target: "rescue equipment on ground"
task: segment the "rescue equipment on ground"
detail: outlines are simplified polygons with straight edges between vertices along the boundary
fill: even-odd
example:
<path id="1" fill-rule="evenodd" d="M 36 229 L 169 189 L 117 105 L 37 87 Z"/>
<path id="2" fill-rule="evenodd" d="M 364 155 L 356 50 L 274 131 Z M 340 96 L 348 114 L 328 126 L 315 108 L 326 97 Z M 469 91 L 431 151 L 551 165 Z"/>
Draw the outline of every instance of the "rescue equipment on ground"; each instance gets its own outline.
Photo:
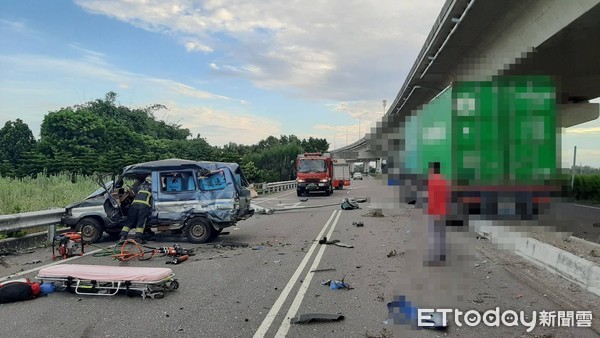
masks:
<path id="1" fill-rule="evenodd" d="M 80 295 L 113 296 L 119 293 L 123 293 L 129 296 L 139 295 L 143 298 L 163 298 L 166 291 L 172 291 L 178 289 L 179 283 L 174 277 L 173 269 L 167 268 L 133 267 L 92 265 L 60 264 L 41 269 L 35 278 L 45 283 L 53 283 L 58 290 L 66 290 Z"/>
<path id="2" fill-rule="evenodd" d="M 81 256 L 84 254 L 84 249 L 85 243 L 82 239 L 81 233 L 73 232 L 66 232 L 66 233 L 55 235 L 52 242 L 52 259 L 55 260 L 58 258 L 64 259 L 78 255 Z"/>
<path id="3" fill-rule="evenodd" d="M 190 257 L 187 255 L 184 255 L 175 257 L 171 260 L 166 262 L 166 264 L 179 264 L 187 260 Z"/>
<path id="4" fill-rule="evenodd" d="M 112 253 L 108 250 L 93 256 L 99 257 L 108 255 L 120 261 L 129 261 L 137 258 L 138 260 L 143 261 L 152 259 L 156 254 L 160 257 L 168 256 L 171 257 L 191 256 L 195 255 L 192 249 L 187 249 L 182 247 L 178 244 L 175 244 L 171 247 L 152 247 L 140 245 L 139 243 L 132 239 L 126 239 L 128 240 L 118 242 L 112 249 Z M 179 261 L 182 262 L 187 259 L 184 259 Z M 180 264 L 179 263 L 171 263 L 173 264 Z"/>
<path id="5" fill-rule="evenodd" d="M 0 304 L 34 299 L 35 298 L 41 295 L 40 283 L 35 282 L 33 283 L 27 278 L 21 278 L 19 279 L 11 280 L 0 282 Z"/>

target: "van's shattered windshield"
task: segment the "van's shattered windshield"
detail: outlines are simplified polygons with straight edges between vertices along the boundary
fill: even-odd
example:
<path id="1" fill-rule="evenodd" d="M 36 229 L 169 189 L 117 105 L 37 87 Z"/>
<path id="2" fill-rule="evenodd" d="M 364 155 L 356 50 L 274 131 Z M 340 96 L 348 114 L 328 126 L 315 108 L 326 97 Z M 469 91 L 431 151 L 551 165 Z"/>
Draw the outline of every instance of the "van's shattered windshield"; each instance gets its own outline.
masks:
<path id="1" fill-rule="evenodd" d="M 303 173 L 314 172 L 325 172 L 326 170 L 325 160 L 307 159 L 301 159 L 300 162 L 298 171 Z"/>

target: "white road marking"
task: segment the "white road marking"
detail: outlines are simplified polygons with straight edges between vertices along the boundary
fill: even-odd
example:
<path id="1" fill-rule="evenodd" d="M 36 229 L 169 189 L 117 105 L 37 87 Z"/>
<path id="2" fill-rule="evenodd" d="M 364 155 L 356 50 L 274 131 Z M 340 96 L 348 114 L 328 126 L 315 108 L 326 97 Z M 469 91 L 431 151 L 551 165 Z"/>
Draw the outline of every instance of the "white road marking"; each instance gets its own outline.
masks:
<path id="1" fill-rule="evenodd" d="M 296 283 L 302 272 L 310 259 L 318 244 L 318 240 L 320 240 L 334 218 L 338 210 L 334 210 L 308 251 L 298 267 L 290 279 L 280 295 L 265 318 L 262 323 L 253 336 L 253 338 L 264 337 L 280 310 L 283 304 L 286 300 L 291 290 Z"/>
<path id="2" fill-rule="evenodd" d="M 87 252 L 81 256 L 75 256 L 65 259 L 64 259 L 38 267 L 29 270 L 23 271 L 1 278 L 0 277 L 0 282 L 30 273 L 38 271 L 46 267 L 48 267 L 56 265 L 70 261 L 82 257 L 93 254 L 100 251 L 105 249 L 99 249 L 89 252 Z"/>
<path id="3" fill-rule="evenodd" d="M 584 205 L 573 203 L 573 204 L 577 206 L 591 208 L 596 209 L 600 209 L 600 207 L 597 207 Z"/>
<path id="4" fill-rule="evenodd" d="M 282 323 L 280 327 L 275 336 L 276 337 L 285 337 L 289 330 L 291 324 L 289 320 L 295 316 L 300 306 L 308 288 L 313 277 L 315 273 L 310 271 L 317 269 L 324 252 L 327 246 L 322 244 L 319 250 L 312 265 L 309 269 L 309 271 L 303 280 L 302 284 Z M 341 211 L 338 211 L 337 216 L 330 229 L 326 237 L 331 239 L 331 235 L 341 215 Z"/>
<path id="5" fill-rule="evenodd" d="M 264 199 L 258 199 L 256 198 L 252 199 L 252 203 L 258 204 L 261 203 L 276 199 L 280 199 L 281 197 L 286 196 L 295 192 L 297 192 L 294 190 L 285 194 L 280 195 L 276 197 L 273 197 L 269 198 L 262 200 Z"/>
<path id="6" fill-rule="evenodd" d="M 278 204 L 278 206 L 282 206 L 284 209 L 287 208 L 292 208 L 297 207 L 303 202 L 296 202 L 298 203 L 286 204 Z"/>

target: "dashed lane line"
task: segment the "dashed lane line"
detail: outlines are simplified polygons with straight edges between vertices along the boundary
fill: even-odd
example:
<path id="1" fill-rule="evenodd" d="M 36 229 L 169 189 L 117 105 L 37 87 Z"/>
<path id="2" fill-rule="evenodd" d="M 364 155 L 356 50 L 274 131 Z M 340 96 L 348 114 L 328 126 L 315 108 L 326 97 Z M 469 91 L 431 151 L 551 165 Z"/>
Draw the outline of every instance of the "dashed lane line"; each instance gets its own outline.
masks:
<path id="1" fill-rule="evenodd" d="M 253 336 L 255 338 L 264 337 L 268 331 L 292 289 L 297 282 L 302 272 L 312 256 L 318 244 L 318 240 L 321 239 L 323 235 L 332 222 L 337 213 L 342 212 L 339 210 L 334 210 L 329 218 L 319 233 L 316 239 L 311 246 L 305 256 L 285 287 L 267 315 Z"/>

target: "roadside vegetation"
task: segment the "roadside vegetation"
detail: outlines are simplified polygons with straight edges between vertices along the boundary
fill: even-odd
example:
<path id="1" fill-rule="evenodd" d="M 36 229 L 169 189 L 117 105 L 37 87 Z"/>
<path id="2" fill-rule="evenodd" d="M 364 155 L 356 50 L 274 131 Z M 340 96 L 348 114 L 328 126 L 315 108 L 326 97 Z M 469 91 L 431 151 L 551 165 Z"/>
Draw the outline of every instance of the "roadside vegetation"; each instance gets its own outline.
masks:
<path id="1" fill-rule="evenodd" d="M 583 175 L 576 175 L 574 180 L 573 195 L 574 199 L 580 201 L 593 204 L 600 204 L 600 174 L 585 174 Z"/>
<path id="2" fill-rule="evenodd" d="M 28 177 L 20 178 L 0 177 L 0 214 L 9 214 L 42 210 L 54 208 L 63 208 L 70 203 L 82 200 L 95 190 L 100 186 L 93 180 L 91 176 L 73 175 L 66 173 L 61 173 L 54 175 L 47 175 L 41 173 L 36 175 L 36 178 Z"/>

